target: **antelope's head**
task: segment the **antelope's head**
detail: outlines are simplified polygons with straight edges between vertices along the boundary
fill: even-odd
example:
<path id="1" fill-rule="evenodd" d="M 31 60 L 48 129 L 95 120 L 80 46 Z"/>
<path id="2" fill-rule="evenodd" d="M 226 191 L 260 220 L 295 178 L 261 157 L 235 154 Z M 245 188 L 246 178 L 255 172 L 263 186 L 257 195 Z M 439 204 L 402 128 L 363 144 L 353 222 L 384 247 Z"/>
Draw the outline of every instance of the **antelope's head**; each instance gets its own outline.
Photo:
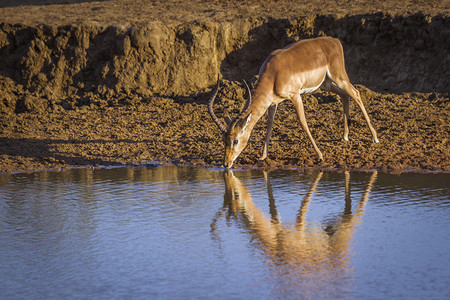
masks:
<path id="1" fill-rule="evenodd" d="M 219 79 L 216 88 L 208 104 L 208 110 L 213 120 L 220 129 L 225 147 L 224 156 L 224 164 L 225 168 L 230 168 L 235 160 L 240 154 L 247 144 L 251 131 L 248 127 L 251 117 L 251 112 L 247 111 L 251 103 L 251 93 L 250 89 L 246 83 L 249 95 L 246 103 L 241 113 L 233 119 L 230 118 L 226 109 L 224 112 L 224 123 L 216 116 L 213 110 L 213 105 L 219 89 Z"/>

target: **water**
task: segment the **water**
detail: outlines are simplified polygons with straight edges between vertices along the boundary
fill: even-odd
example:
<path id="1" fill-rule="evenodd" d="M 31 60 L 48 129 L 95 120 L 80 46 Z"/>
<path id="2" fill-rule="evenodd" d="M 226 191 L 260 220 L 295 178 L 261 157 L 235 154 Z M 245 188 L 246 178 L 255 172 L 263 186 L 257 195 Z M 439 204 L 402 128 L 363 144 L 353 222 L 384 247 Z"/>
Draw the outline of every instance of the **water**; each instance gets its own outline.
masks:
<path id="1" fill-rule="evenodd" d="M 26 174 L 0 175 L 0 299 L 150 299 L 337 299 L 450 299 L 450 241 L 448 237 L 450 221 L 450 174 L 426 174 L 389 175 L 378 173 L 344 173 L 309 171 L 275 171 L 268 173 L 257 170 L 227 172 L 198 168 L 159 167 L 155 168 L 82 169 L 57 173 L 45 172 Z"/>

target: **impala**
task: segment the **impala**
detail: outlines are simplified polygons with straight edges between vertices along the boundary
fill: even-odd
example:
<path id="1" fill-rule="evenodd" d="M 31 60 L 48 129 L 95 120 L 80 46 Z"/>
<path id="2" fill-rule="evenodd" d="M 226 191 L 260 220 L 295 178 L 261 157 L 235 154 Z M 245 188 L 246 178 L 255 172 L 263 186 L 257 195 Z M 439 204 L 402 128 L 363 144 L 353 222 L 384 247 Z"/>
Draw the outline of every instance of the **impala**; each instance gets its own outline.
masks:
<path id="1" fill-rule="evenodd" d="M 362 112 L 372 135 L 372 142 L 378 143 L 377 134 L 370 120 L 359 93 L 350 82 L 345 67 L 343 49 L 339 40 L 329 37 L 321 37 L 313 39 L 304 40 L 291 44 L 284 48 L 273 51 L 264 62 L 259 71 L 259 78 L 253 91 L 248 88 L 249 96 L 241 112 L 232 120 L 225 111 L 224 116 L 225 124 L 216 116 L 213 110 L 213 105 L 219 89 L 219 80 L 212 96 L 209 101 L 208 110 L 213 120 L 221 131 L 225 145 L 224 166 L 230 169 L 235 160 L 246 146 L 252 130 L 268 109 L 268 122 L 264 146 L 260 160 L 264 160 L 267 156 L 270 137 L 278 104 L 286 99 L 290 99 L 293 103 L 300 123 L 312 144 L 319 160 L 323 160 L 323 156 L 312 136 L 307 124 L 301 95 L 314 92 L 319 88 L 338 94 L 342 100 L 344 115 L 344 125 L 343 140 L 348 141 L 349 103 L 349 98 L 355 100 Z"/>

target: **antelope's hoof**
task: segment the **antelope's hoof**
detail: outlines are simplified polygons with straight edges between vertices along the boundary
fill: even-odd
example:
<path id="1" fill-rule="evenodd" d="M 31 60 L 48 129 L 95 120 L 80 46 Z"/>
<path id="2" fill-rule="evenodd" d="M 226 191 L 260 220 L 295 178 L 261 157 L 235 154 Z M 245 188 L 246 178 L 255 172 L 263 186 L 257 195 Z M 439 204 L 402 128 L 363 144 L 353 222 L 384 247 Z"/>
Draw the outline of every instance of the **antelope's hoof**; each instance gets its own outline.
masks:
<path id="1" fill-rule="evenodd" d="M 372 141 L 374 143 L 379 143 L 379 142 L 378 138 L 373 138 Z"/>

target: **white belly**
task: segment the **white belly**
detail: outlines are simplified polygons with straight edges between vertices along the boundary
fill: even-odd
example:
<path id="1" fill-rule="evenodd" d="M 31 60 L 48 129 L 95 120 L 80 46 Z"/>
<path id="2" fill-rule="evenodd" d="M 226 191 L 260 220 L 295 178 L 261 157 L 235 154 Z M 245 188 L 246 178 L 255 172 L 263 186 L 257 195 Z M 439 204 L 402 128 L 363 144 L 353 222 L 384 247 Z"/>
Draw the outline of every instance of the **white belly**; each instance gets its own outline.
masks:
<path id="1" fill-rule="evenodd" d="M 319 85 L 312 87 L 304 88 L 300 89 L 299 93 L 302 94 L 307 94 L 312 93 L 318 89 L 323 83 L 324 82 L 327 75 L 325 73 L 325 75 Z M 328 70 L 327 71 L 328 73 Z"/>

